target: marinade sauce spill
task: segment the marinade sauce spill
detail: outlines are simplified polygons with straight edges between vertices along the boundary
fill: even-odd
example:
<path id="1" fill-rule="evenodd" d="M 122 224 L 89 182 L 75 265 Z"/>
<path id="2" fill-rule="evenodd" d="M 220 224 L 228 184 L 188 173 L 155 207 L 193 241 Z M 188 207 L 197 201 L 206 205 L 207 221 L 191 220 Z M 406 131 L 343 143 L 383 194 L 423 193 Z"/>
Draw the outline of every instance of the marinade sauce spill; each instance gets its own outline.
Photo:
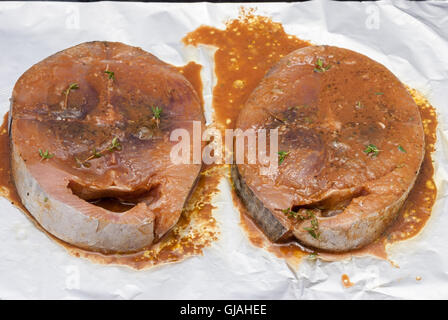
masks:
<path id="1" fill-rule="evenodd" d="M 107 255 L 78 248 L 55 237 L 43 229 L 22 204 L 18 195 L 11 176 L 10 159 L 10 151 L 8 129 L 8 113 L 7 113 L 0 128 L 0 195 L 8 199 L 31 219 L 39 229 L 44 232 L 52 239 L 61 245 L 73 256 L 85 258 L 97 263 L 106 264 L 124 265 L 136 269 L 143 269 L 162 264 L 181 261 L 189 256 L 202 254 L 204 248 L 209 246 L 218 238 L 218 229 L 216 221 L 212 213 L 214 207 L 211 203 L 212 198 L 218 191 L 219 177 L 223 174 L 219 173 L 225 169 L 221 166 L 203 167 L 196 187 L 191 196 L 185 205 L 184 210 L 179 221 L 171 231 L 155 244 L 136 253 L 119 253 Z M 187 65 L 176 68 L 191 82 L 202 102 L 202 83 L 200 75 L 201 65 L 191 62 Z M 105 203 L 106 207 L 115 204 Z"/>
<path id="2" fill-rule="evenodd" d="M 214 59 L 217 82 L 213 92 L 213 104 L 216 125 L 221 129 L 232 128 L 239 113 L 249 96 L 269 69 L 284 56 L 293 51 L 312 44 L 291 35 L 287 34 L 280 23 L 274 22 L 269 18 L 253 14 L 254 10 L 247 11 L 243 10 L 238 18 L 228 21 L 224 30 L 208 26 L 202 26 L 187 35 L 182 41 L 187 45 L 209 45 L 217 48 Z M 387 260 L 386 245 L 413 237 L 422 229 L 431 214 L 431 210 L 436 198 L 436 189 L 433 177 L 434 170 L 431 157 L 436 137 L 437 120 L 435 110 L 422 95 L 413 89 L 409 89 L 420 110 L 425 131 L 426 147 L 425 157 L 416 183 L 399 213 L 396 221 L 380 238 L 365 248 L 342 254 L 331 254 L 310 250 L 295 242 L 284 244 L 273 244 L 268 239 L 245 212 L 245 208 L 233 189 L 232 193 L 235 206 L 239 209 L 242 226 L 253 245 L 264 248 L 287 261 L 291 265 L 296 266 L 305 257 L 312 259 L 338 260 L 352 256 L 373 255 Z"/>

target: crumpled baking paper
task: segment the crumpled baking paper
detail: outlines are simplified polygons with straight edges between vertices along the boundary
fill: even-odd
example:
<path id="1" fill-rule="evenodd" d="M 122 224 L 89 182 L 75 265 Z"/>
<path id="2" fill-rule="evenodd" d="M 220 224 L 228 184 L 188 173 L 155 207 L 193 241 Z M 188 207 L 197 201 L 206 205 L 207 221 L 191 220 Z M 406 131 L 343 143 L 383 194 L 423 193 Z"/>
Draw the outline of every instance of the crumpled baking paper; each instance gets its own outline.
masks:
<path id="1" fill-rule="evenodd" d="M 371 257 L 355 258 L 339 262 L 304 261 L 296 272 L 283 261 L 266 251 L 252 246 L 239 225 L 239 213 L 233 206 L 228 182 L 224 178 L 220 185 L 221 192 L 214 199 L 217 209 L 213 212 L 220 224 L 220 238 L 200 256 L 191 257 L 179 263 L 164 265 L 144 271 L 137 271 L 124 267 L 97 264 L 71 256 L 64 249 L 51 240 L 5 199 L 0 198 L 0 299 L 48 298 L 65 299 L 324 299 L 332 298 L 353 299 L 448 298 L 448 216 L 444 214 L 447 209 L 448 153 L 448 3 L 387 1 L 361 3 L 314 1 L 303 3 L 285 4 L 277 3 L 243 4 L 245 8 L 256 7 L 257 13 L 282 23 L 287 32 L 317 44 L 329 44 L 348 48 L 365 54 L 386 66 L 406 84 L 424 93 L 437 110 L 439 119 L 437 150 L 434 154 L 438 195 L 431 219 L 421 233 L 413 239 L 393 245 L 389 250 L 390 257 L 400 268 L 394 267 L 391 263 Z M 56 52 L 85 41 L 98 40 L 118 41 L 141 47 L 173 65 L 182 65 L 192 58 L 204 65 L 204 94 L 206 102 L 206 118 L 210 122 L 212 117 L 211 94 L 214 81 L 210 52 L 186 49 L 180 41 L 185 34 L 203 24 L 224 28 L 225 20 L 238 17 L 241 4 L 114 3 L 110 2 L 90 3 L 0 2 L 0 110 L 2 114 L 9 110 L 9 99 L 13 86 L 20 75 L 35 63 Z M 341 274 L 347 274 L 355 285 L 349 288 L 342 286 Z"/>

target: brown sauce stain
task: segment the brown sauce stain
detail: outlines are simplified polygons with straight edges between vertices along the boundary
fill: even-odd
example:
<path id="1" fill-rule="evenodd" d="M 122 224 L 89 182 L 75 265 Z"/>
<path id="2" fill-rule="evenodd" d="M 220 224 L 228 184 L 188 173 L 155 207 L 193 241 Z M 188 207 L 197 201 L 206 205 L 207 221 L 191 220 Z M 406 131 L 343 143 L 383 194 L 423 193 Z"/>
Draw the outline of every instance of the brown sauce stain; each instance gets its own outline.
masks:
<path id="1" fill-rule="evenodd" d="M 349 276 L 347 274 L 343 274 L 341 277 L 341 279 L 342 283 L 345 288 L 349 288 L 353 286 L 355 284 L 351 282 Z"/>
<path id="2" fill-rule="evenodd" d="M 178 262 L 190 256 L 203 254 L 203 250 L 217 240 L 219 234 L 217 224 L 212 212 L 215 207 L 211 203 L 212 198 L 218 191 L 218 184 L 224 170 L 222 166 L 203 167 L 195 189 L 185 205 L 184 210 L 178 223 L 157 243 L 136 253 L 124 253 L 106 254 L 90 251 L 76 247 L 57 238 L 45 230 L 34 218 L 22 204 L 11 176 L 10 153 L 10 147 L 8 129 L 8 113 L 6 113 L 0 128 L 0 195 L 10 200 L 12 204 L 25 213 L 30 220 L 43 232 L 50 238 L 62 246 L 73 256 L 84 258 L 96 263 L 119 265 L 130 267 L 139 270 L 168 263 Z M 191 62 L 185 66 L 176 68 L 189 80 L 197 92 L 203 107 L 202 90 L 202 83 L 200 75 L 201 65 Z M 113 209 L 119 212 L 132 204 L 117 203 L 106 199 L 98 205 Z"/>
<path id="3" fill-rule="evenodd" d="M 246 100 L 269 69 L 284 56 L 293 51 L 312 44 L 285 32 L 281 24 L 273 21 L 269 18 L 253 14 L 255 10 L 246 10 L 242 9 L 239 18 L 227 21 L 225 30 L 207 26 L 202 26 L 186 35 L 183 41 L 186 45 L 209 45 L 217 48 L 214 58 L 217 83 L 213 91 L 213 104 L 217 126 L 222 129 L 229 128 L 234 128 L 235 121 Z M 278 244 L 271 243 L 268 239 L 247 214 L 245 208 L 233 189 L 232 193 L 234 204 L 240 211 L 241 224 L 252 244 L 257 247 L 264 248 L 278 257 L 283 258 L 291 265 L 297 266 L 305 256 L 312 260 L 318 258 L 329 261 L 346 259 L 355 256 L 371 255 L 383 259 L 388 259 L 387 255 L 386 246 L 394 242 L 405 240 L 413 237 L 419 233 L 429 219 L 437 193 L 433 177 L 434 169 L 431 157 L 436 139 L 437 118 L 435 110 L 425 98 L 414 89 L 408 89 L 418 106 L 420 111 L 425 133 L 426 147 L 424 160 L 415 185 L 398 214 L 396 221 L 391 226 L 381 237 L 371 244 L 361 249 L 348 252 L 335 254 L 315 251 L 304 247 L 297 242 Z"/>
<path id="4" fill-rule="evenodd" d="M 200 44 L 212 46 L 217 48 L 214 56 L 215 70 L 217 77 L 217 83 L 213 90 L 213 105 L 215 113 L 215 120 L 219 128 L 233 128 L 236 118 L 251 92 L 254 90 L 269 68 L 273 66 L 280 58 L 297 49 L 310 45 L 309 42 L 301 40 L 294 36 L 286 34 L 281 24 L 277 23 L 266 17 L 253 15 L 253 10 L 243 10 L 239 18 L 227 22 L 225 31 L 209 26 L 202 26 L 186 35 L 183 39 L 184 44 L 196 46 Z"/>

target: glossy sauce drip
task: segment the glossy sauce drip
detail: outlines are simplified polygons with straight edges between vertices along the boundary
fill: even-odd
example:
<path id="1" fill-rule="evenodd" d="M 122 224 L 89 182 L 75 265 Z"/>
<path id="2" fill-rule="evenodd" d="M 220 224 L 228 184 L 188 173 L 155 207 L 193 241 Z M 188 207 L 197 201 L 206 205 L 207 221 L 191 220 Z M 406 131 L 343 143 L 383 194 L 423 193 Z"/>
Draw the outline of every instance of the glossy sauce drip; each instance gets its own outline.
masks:
<path id="1" fill-rule="evenodd" d="M 342 283 L 345 288 L 349 288 L 353 286 L 355 284 L 351 282 L 349 276 L 347 274 L 343 274 L 341 277 L 341 279 Z"/>
<path id="2" fill-rule="evenodd" d="M 216 194 L 223 167 L 203 168 L 194 191 L 184 207 L 184 211 L 179 221 L 172 230 L 165 235 L 162 239 L 151 247 L 136 253 L 128 254 L 113 254 L 107 255 L 78 248 L 55 237 L 42 228 L 34 218 L 22 204 L 11 177 L 10 152 L 8 129 L 8 113 L 6 113 L 0 128 L 0 195 L 10 200 L 12 204 L 19 208 L 42 231 L 55 241 L 61 245 L 71 254 L 75 256 L 85 258 L 97 263 L 122 265 L 137 269 L 142 269 L 161 264 L 180 261 L 189 256 L 202 254 L 202 250 L 216 240 L 218 235 L 218 228 L 212 213 L 214 207 L 211 203 L 212 196 Z M 191 82 L 202 103 L 202 84 L 200 76 L 201 65 L 191 62 L 185 66 L 176 68 Z M 123 203 L 115 199 L 100 199 L 95 204 L 117 212 L 127 211 L 133 205 L 130 203 Z"/>
<path id="3" fill-rule="evenodd" d="M 186 45 L 210 45 L 217 48 L 215 55 L 215 70 L 217 78 L 217 83 L 213 93 L 213 105 L 215 112 L 215 120 L 220 128 L 233 128 L 236 119 L 247 98 L 258 84 L 268 70 L 282 57 L 295 50 L 312 44 L 285 32 L 281 24 L 273 21 L 266 17 L 254 15 L 253 11 L 243 11 L 239 18 L 227 22 L 224 31 L 208 26 L 202 26 L 187 35 L 183 40 Z M 423 227 L 431 214 L 431 210 L 437 194 L 433 178 L 434 171 L 431 154 L 434 150 L 437 122 L 435 110 L 424 98 L 413 89 L 409 89 L 420 110 L 425 131 L 426 151 L 423 164 L 415 185 L 399 213 L 396 222 L 389 228 L 385 234 L 373 243 L 362 249 L 340 254 L 330 254 L 322 252 L 314 252 L 303 247 L 297 242 L 282 244 L 273 244 L 268 239 L 249 217 L 244 206 L 234 191 L 232 192 L 234 203 L 240 212 L 241 223 L 250 240 L 255 246 L 264 248 L 278 256 L 286 259 L 291 265 L 296 265 L 306 256 L 313 260 L 317 256 L 326 260 L 338 260 L 352 256 L 373 255 L 387 260 L 386 244 L 407 239 L 416 235 Z"/>

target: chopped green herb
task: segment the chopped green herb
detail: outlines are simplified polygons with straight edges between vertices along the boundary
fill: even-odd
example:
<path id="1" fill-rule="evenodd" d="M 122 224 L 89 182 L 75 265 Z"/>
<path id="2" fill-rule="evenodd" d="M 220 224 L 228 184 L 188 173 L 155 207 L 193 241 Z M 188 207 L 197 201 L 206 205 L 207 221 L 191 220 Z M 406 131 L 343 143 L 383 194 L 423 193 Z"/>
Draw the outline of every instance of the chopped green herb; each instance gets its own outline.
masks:
<path id="1" fill-rule="evenodd" d="M 65 91 L 64 89 L 64 94 L 67 95 L 69 94 L 71 90 L 75 90 L 79 89 L 79 85 L 76 83 L 72 83 L 72 85 L 71 83 Z"/>
<path id="2" fill-rule="evenodd" d="M 406 151 L 400 144 L 398 147 L 398 150 L 404 153 L 406 153 Z"/>
<path id="3" fill-rule="evenodd" d="M 88 160 L 87 158 L 84 162 L 79 159 L 80 158 L 75 157 L 75 160 L 78 166 L 79 167 L 83 167 L 88 168 L 92 165 L 88 162 L 92 157 L 93 159 L 92 155 L 91 158 L 90 156 Z"/>
<path id="4" fill-rule="evenodd" d="M 308 232 L 313 238 L 317 239 L 319 238 L 319 234 L 315 232 L 317 231 L 314 230 L 314 228 L 306 227 L 302 228 L 306 231 L 308 231 Z"/>
<path id="5" fill-rule="evenodd" d="M 310 210 L 306 210 L 306 215 L 300 214 L 300 212 L 298 211 L 294 211 L 290 208 L 286 208 L 288 209 L 281 209 L 280 211 L 284 212 L 283 213 L 291 218 L 298 219 L 303 221 L 304 220 L 310 219 L 313 215 L 312 211 Z"/>
<path id="6" fill-rule="evenodd" d="M 323 61 L 319 58 L 318 57 L 314 70 L 314 72 L 323 72 L 328 71 L 331 67 L 331 65 L 324 66 L 323 63 Z"/>
<path id="7" fill-rule="evenodd" d="M 92 157 L 95 158 L 100 158 L 102 155 L 102 153 L 97 151 L 97 149 L 95 148 L 93 148 L 92 153 Z"/>
<path id="8" fill-rule="evenodd" d="M 160 119 L 162 111 L 162 108 L 161 108 L 157 106 L 153 107 L 151 107 L 152 109 L 153 114 L 154 118 L 159 119 Z"/>
<path id="9" fill-rule="evenodd" d="M 318 239 L 320 238 L 319 226 L 317 218 L 314 213 L 310 210 L 308 210 L 307 209 L 308 219 L 311 218 L 310 224 L 311 222 L 311 227 L 304 227 L 303 229 L 309 233 L 313 238 Z"/>
<path id="10" fill-rule="evenodd" d="M 114 76 L 114 72 L 112 71 L 107 70 L 103 72 L 107 74 L 108 74 L 108 78 L 113 80 L 115 79 Z"/>
<path id="11" fill-rule="evenodd" d="M 151 107 L 153 114 L 153 118 L 156 122 L 157 127 L 159 127 L 160 121 L 161 116 L 163 109 L 157 106 L 153 106 Z"/>
<path id="12" fill-rule="evenodd" d="M 121 151 L 122 148 L 120 142 L 117 137 L 114 137 L 112 140 L 112 141 L 108 149 L 108 150 L 112 152 L 112 151 L 116 150 Z"/>
<path id="13" fill-rule="evenodd" d="M 48 201 L 48 197 L 45 197 L 44 200 L 44 202 L 47 202 Z"/>
<path id="14" fill-rule="evenodd" d="M 318 253 L 312 253 L 308 255 L 308 259 L 311 260 L 316 260 L 318 255 L 316 254 Z"/>
<path id="15" fill-rule="evenodd" d="M 356 104 L 356 109 L 360 109 L 364 108 L 364 105 L 359 101 L 357 101 Z"/>
<path id="16" fill-rule="evenodd" d="M 278 154 L 278 164 L 281 165 L 287 156 L 288 156 L 290 152 L 288 151 L 289 152 L 283 151 L 279 151 Z"/>
<path id="17" fill-rule="evenodd" d="M 54 155 L 49 153 L 49 151 L 48 150 L 44 151 L 40 149 L 39 150 L 39 154 L 41 158 L 41 160 L 47 159 L 51 159 Z"/>
<path id="18" fill-rule="evenodd" d="M 281 211 L 286 215 L 293 218 L 296 218 L 298 214 L 298 212 L 292 211 L 291 208 L 286 208 L 288 209 L 282 209 Z"/>
<path id="19" fill-rule="evenodd" d="M 377 156 L 378 155 L 380 150 L 374 145 L 373 144 L 369 144 L 364 151 L 367 155 L 371 155 L 372 154 L 373 156 Z"/>
<path id="20" fill-rule="evenodd" d="M 385 93 L 381 92 L 376 92 L 375 95 L 382 95 Z"/>
<path id="21" fill-rule="evenodd" d="M 64 104 L 64 108 L 67 108 L 68 100 L 68 96 L 71 91 L 71 90 L 75 90 L 79 89 L 79 85 L 77 83 L 73 83 L 69 85 L 67 89 L 63 91 L 63 93 L 65 96 Z"/>
<path id="22" fill-rule="evenodd" d="M 103 150 L 98 151 L 95 147 L 94 149 L 93 147 L 91 155 L 88 158 L 83 161 L 75 157 L 76 162 L 78 166 L 82 166 L 87 168 L 91 166 L 90 165 L 89 161 L 93 159 L 102 157 L 106 151 L 113 152 L 116 150 L 121 152 L 122 148 L 121 143 L 117 137 L 114 137 L 108 147 Z"/>

